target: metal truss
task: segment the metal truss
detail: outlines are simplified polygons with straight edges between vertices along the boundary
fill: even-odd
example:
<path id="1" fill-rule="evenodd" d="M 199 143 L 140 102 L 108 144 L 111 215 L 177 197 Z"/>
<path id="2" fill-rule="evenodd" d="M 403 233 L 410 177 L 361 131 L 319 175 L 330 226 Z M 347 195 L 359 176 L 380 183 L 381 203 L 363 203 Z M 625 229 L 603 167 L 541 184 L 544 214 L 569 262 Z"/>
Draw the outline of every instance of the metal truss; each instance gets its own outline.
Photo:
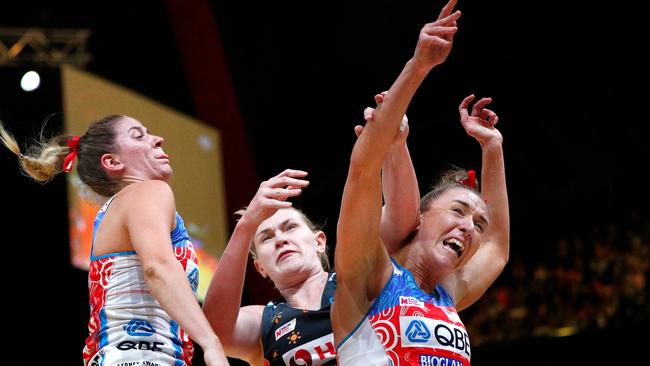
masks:
<path id="1" fill-rule="evenodd" d="M 91 32 L 87 29 L 35 28 L 0 28 L 0 67 L 38 66 L 43 67 L 58 67 L 63 64 L 72 64 L 83 68 L 91 59 L 91 55 L 86 51 L 86 42 Z"/>

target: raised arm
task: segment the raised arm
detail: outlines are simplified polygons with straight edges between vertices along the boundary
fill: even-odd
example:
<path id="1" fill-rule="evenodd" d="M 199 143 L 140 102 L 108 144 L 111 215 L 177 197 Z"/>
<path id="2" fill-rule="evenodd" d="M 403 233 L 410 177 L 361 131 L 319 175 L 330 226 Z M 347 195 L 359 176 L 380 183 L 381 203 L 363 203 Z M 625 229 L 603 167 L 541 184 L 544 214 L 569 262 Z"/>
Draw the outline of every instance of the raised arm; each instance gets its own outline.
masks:
<path id="1" fill-rule="evenodd" d="M 488 208 L 490 220 L 487 237 L 478 250 L 466 265 L 463 270 L 458 273 L 460 286 L 457 300 L 457 307 L 459 311 L 469 306 L 479 299 L 500 274 L 508 261 L 510 237 L 509 210 L 506 184 L 504 158 L 502 145 L 503 141 L 502 135 L 495 127 L 499 117 L 494 112 L 486 107 L 493 99 L 483 98 L 477 101 L 473 106 L 470 114 L 467 110 L 475 95 L 470 95 L 463 100 L 459 107 L 461 123 L 467 133 L 479 142 L 482 152 L 482 178 L 481 194 Z"/>
<path id="2" fill-rule="evenodd" d="M 384 159 L 382 166 L 382 192 L 384 200 L 379 230 L 381 238 L 389 254 L 393 253 L 402 247 L 408 236 L 416 230 L 420 222 L 420 214 L 419 210 L 420 194 L 416 175 L 407 144 L 407 139 L 409 132 L 408 118 L 404 114 L 398 131 L 392 144 Z M 364 118 L 367 123 L 373 123 L 375 108 L 368 107 L 364 111 Z M 381 104 L 387 92 L 375 95 L 375 101 L 377 105 Z M 359 136 L 363 130 L 363 126 L 355 126 L 355 133 Z"/>
<path id="3" fill-rule="evenodd" d="M 381 170 L 384 159 L 399 129 L 400 122 L 415 92 L 431 69 L 445 60 L 451 49 L 453 36 L 457 30 L 456 21 L 460 16 L 460 12 L 452 12 L 456 0 L 451 0 L 443 9 L 439 17 L 435 22 L 426 24 L 421 30 L 415 52 L 389 90 L 381 105 L 375 111 L 374 122 L 367 125 L 353 147 L 347 180 L 345 185 L 337 229 L 337 245 L 335 253 L 335 265 L 337 272 L 337 289 L 335 302 L 333 307 L 332 322 L 337 343 L 351 330 L 365 314 L 390 274 L 390 260 L 379 234 L 382 203 L 381 188 Z"/>
<path id="4" fill-rule="evenodd" d="M 204 315 L 182 267 L 174 255 L 170 236 L 175 220 L 175 200 L 170 187 L 163 181 L 151 180 L 136 184 L 124 199 L 131 203 L 138 210 L 126 210 L 125 218 L 126 226 L 133 247 L 141 262 L 145 280 L 152 294 L 165 310 L 189 335 L 204 351 L 204 358 L 207 365 L 229 365 L 219 339 L 210 326 Z"/>
<path id="5" fill-rule="evenodd" d="M 239 220 L 215 271 L 204 300 L 203 310 L 212 327 L 222 340 L 227 355 L 244 360 L 255 366 L 263 361 L 263 352 L 260 340 L 261 324 L 263 305 L 253 305 L 240 308 L 248 255 L 256 230 L 262 222 L 273 215 L 278 209 L 292 207 L 291 202 L 285 201 L 290 197 L 295 197 L 301 193 L 301 189 L 307 186 L 308 182 L 303 179 L 308 173 L 298 170 L 286 170 L 261 184 L 256 194 Z"/>

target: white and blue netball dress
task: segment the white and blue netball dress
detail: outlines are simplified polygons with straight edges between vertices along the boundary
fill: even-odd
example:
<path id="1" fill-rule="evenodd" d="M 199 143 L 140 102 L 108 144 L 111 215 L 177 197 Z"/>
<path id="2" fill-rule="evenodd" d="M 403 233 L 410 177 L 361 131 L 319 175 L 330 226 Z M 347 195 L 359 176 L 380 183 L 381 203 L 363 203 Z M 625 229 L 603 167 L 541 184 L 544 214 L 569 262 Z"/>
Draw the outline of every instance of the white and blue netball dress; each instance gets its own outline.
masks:
<path id="1" fill-rule="evenodd" d="M 177 322 L 171 319 L 151 293 L 145 281 L 140 261 L 134 251 L 118 252 L 95 257 L 91 249 L 91 261 L 89 271 L 90 317 L 88 325 L 90 333 L 83 351 L 84 365 L 89 366 L 143 365 L 174 366 L 190 365 L 194 350 L 192 342 Z M 181 216 L 176 212 L 176 226 L 170 235 L 175 256 L 185 270 L 188 279 L 195 294 L 198 286 L 198 260 Z M 93 238 L 111 202 L 112 198 L 99 210 L 94 223 Z"/>
<path id="2" fill-rule="evenodd" d="M 348 366 L 388 365 L 395 366 L 417 365 L 424 366 L 469 366 L 471 353 L 469 340 L 466 330 L 457 313 L 452 299 L 442 287 L 437 285 L 433 293 L 429 294 L 419 288 L 411 273 L 391 258 L 393 266 L 392 276 L 369 310 L 366 316 L 357 326 L 337 347 L 338 364 Z"/>

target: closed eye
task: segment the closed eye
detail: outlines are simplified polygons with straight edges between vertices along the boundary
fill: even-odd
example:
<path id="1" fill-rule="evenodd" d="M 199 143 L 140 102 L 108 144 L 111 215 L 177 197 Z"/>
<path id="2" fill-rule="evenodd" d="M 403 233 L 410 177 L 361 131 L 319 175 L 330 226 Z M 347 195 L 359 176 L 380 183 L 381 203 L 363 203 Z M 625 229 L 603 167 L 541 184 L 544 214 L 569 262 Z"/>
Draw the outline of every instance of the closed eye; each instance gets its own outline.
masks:
<path id="1" fill-rule="evenodd" d="M 128 132 L 130 133 L 134 133 L 132 135 L 132 137 L 138 140 L 142 140 L 143 138 L 146 134 L 146 129 L 143 130 L 143 128 L 139 126 L 134 126 L 130 128 L 129 128 Z"/>
<path id="2" fill-rule="evenodd" d="M 269 230 L 264 230 L 257 235 L 255 241 L 260 244 L 266 242 L 273 237 L 273 236 Z"/>

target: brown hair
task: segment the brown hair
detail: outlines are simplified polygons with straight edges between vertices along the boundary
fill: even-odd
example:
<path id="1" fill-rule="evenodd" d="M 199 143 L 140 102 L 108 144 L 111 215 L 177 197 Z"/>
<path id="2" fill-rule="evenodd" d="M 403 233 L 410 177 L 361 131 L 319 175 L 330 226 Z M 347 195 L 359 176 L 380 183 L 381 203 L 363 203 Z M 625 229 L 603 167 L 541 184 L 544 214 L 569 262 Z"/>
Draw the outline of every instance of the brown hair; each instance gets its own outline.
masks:
<path id="1" fill-rule="evenodd" d="M 303 211 L 295 207 L 291 207 L 291 209 L 295 210 L 300 216 L 311 231 L 314 232 L 322 230 L 322 228 L 314 223 L 305 215 Z M 326 251 L 318 254 L 321 262 L 321 265 L 325 272 L 329 272 L 331 268 L 328 256 Z M 251 241 L 250 255 L 252 259 L 256 259 L 255 243 Z M 247 209 L 247 207 L 245 207 L 235 212 L 238 220 L 243 216 Z"/>
<path id="2" fill-rule="evenodd" d="M 465 183 L 465 182 L 469 177 L 469 172 L 464 169 L 455 167 L 442 173 L 436 184 L 434 184 L 429 192 L 420 199 L 420 210 L 422 213 L 429 210 L 431 202 L 438 198 L 443 193 L 452 188 L 463 188 L 471 191 L 480 196 L 479 182 L 477 177 L 475 181 L 475 188 Z"/>
<path id="3" fill-rule="evenodd" d="M 109 115 L 93 123 L 79 140 L 77 150 L 77 170 L 80 180 L 101 196 L 110 197 L 124 187 L 122 182 L 110 178 L 100 164 L 101 156 L 106 153 L 117 152 L 117 146 L 115 142 L 116 134 L 114 128 L 114 123 L 126 117 L 122 115 Z M 29 176 L 41 183 L 46 183 L 50 181 L 59 173 L 63 171 L 63 162 L 67 154 L 71 153 L 71 149 L 66 142 L 73 137 L 68 135 L 59 135 L 48 139 L 41 133 L 36 145 L 29 147 L 23 155 L 16 141 L 5 129 L 0 122 L 0 139 L 5 146 L 19 157 L 21 169 Z"/>

